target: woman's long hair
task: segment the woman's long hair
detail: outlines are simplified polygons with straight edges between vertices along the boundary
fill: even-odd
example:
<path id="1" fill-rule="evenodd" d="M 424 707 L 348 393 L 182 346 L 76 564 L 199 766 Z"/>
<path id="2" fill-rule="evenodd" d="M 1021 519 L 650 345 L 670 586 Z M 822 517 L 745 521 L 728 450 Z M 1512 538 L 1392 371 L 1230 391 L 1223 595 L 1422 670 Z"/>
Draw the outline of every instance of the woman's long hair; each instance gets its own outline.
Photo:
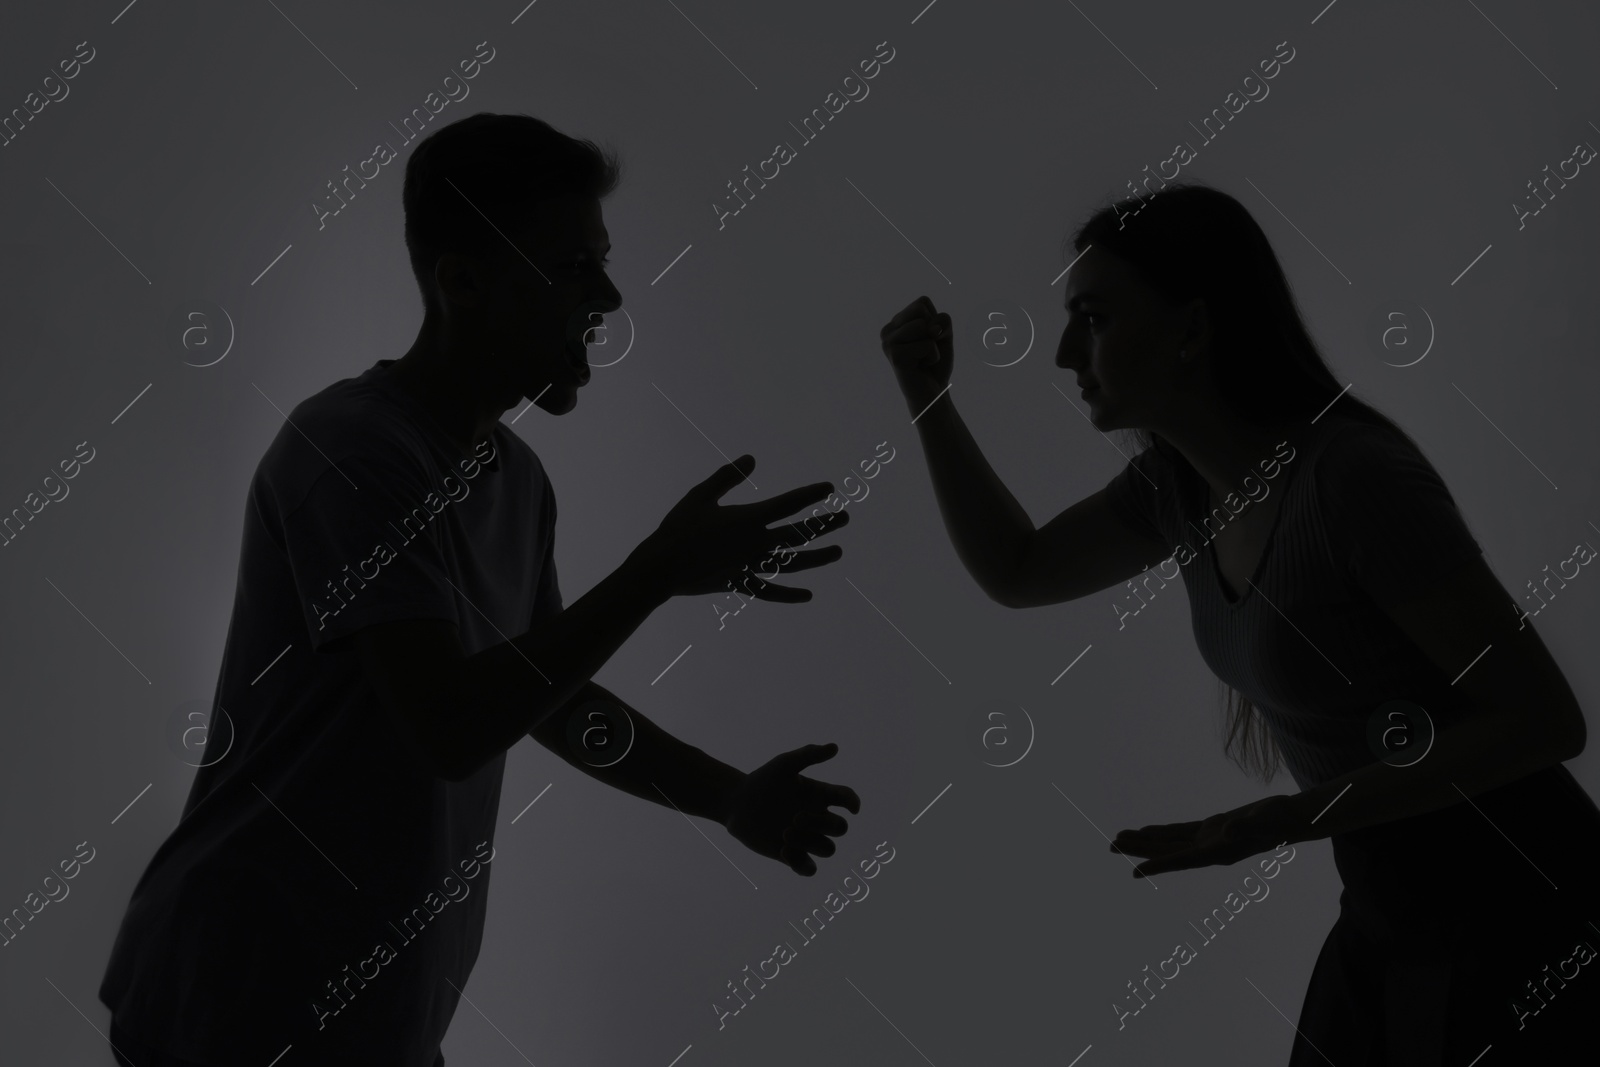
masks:
<path id="1" fill-rule="evenodd" d="M 1170 183 L 1148 198 L 1123 198 L 1095 211 L 1072 236 L 1071 244 L 1078 255 L 1091 246 L 1127 261 L 1146 284 L 1174 305 L 1197 297 L 1205 301 L 1213 327 L 1212 359 L 1216 385 L 1232 412 L 1249 424 L 1299 417 L 1313 418 L 1343 391 L 1306 328 L 1286 276 L 1262 229 L 1241 203 L 1228 194 L 1194 182 Z M 1239 766 L 1270 782 L 1281 764 L 1281 754 L 1251 700 L 1223 684 L 1232 697 L 1226 713 L 1224 751 Z M 1181 452 L 1155 432 L 1140 429 L 1131 431 L 1140 450 L 1154 447 L 1167 462 L 1198 476 Z M 1345 415 L 1388 427 L 1416 445 L 1390 418 L 1348 393 L 1338 400 Z"/>

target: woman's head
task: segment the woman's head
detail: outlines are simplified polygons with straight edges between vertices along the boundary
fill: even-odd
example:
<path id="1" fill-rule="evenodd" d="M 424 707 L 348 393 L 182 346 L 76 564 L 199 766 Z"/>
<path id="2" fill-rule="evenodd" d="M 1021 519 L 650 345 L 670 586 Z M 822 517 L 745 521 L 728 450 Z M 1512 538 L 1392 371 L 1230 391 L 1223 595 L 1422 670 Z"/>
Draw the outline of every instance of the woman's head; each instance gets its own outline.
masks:
<path id="1" fill-rule="evenodd" d="M 1076 373 L 1080 386 L 1092 387 L 1088 397 L 1094 422 L 1100 429 L 1123 428 L 1145 431 L 1153 442 L 1186 404 L 1213 403 L 1244 422 L 1280 423 L 1314 415 L 1341 391 L 1302 321 L 1287 279 L 1264 233 L 1245 207 L 1226 193 L 1195 183 L 1173 183 L 1146 200 L 1124 199 L 1097 210 L 1070 239 L 1077 258 L 1065 293 L 1071 315 L 1058 347 L 1057 365 Z"/>
<path id="2" fill-rule="evenodd" d="M 1093 386 L 1086 397 L 1097 429 L 1130 429 L 1140 448 L 1157 448 L 1170 463 L 1194 473 L 1185 456 L 1162 437 L 1161 428 L 1180 425 L 1187 407 L 1206 403 L 1245 423 L 1280 426 L 1311 421 L 1337 399 L 1341 416 L 1382 424 L 1411 440 L 1393 421 L 1353 395 L 1344 394 L 1303 323 L 1285 274 L 1261 227 L 1237 200 L 1223 192 L 1195 183 L 1172 183 L 1147 199 L 1125 198 L 1096 211 L 1070 239 L 1077 257 L 1066 294 L 1070 318 L 1057 351 L 1057 365 L 1076 373 L 1080 386 Z M 1257 709 L 1241 693 L 1228 702 L 1224 748 L 1236 762 L 1270 780 L 1281 758 Z"/>

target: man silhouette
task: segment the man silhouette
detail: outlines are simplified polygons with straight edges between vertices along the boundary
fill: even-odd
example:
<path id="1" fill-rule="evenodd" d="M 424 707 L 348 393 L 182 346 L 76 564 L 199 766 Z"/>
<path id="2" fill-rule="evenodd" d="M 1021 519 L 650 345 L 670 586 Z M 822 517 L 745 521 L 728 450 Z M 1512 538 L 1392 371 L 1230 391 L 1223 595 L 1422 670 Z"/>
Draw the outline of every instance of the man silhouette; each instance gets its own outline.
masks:
<path id="1" fill-rule="evenodd" d="M 257 467 L 248 496 L 236 596 L 217 688 L 218 730 L 231 725 L 228 753 L 198 770 L 179 824 L 158 850 L 134 889 L 99 994 L 113 1014 L 110 1038 L 120 1064 L 166 1065 L 307 1064 L 431 1067 L 479 949 L 506 749 L 527 734 L 600 781 L 689 815 L 717 820 L 747 847 L 809 876 L 848 826 L 832 805 L 860 812 L 856 792 L 799 773 L 838 749 L 808 744 L 745 774 L 666 733 L 590 678 L 657 606 L 674 596 L 722 592 L 736 579 L 757 599 L 803 603 L 810 592 L 762 580 L 838 560 L 840 548 L 796 549 L 848 521 L 842 510 L 800 529 L 782 520 L 832 492 L 821 482 L 751 504 L 717 505 L 755 466 L 743 455 L 692 489 L 611 575 L 564 608 L 553 563 L 556 499 L 538 456 L 499 419 L 526 397 L 554 416 L 569 412 L 589 374 L 583 346 L 591 315 L 623 303 L 601 263 L 610 245 L 599 206 L 620 176 L 615 159 L 526 115 L 475 114 L 425 138 L 408 161 L 403 193 L 408 251 L 424 298 L 425 319 L 410 351 L 329 386 L 296 406 Z"/>

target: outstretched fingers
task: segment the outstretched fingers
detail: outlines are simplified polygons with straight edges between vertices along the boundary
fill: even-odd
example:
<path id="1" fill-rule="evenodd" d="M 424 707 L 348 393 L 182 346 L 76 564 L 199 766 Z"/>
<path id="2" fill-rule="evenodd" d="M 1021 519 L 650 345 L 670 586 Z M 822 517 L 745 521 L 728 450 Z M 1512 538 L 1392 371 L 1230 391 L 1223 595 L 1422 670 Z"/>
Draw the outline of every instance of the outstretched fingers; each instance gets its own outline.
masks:
<path id="1" fill-rule="evenodd" d="M 787 865 L 798 874 L 808 877 L 814 876 L 818 868 L 804 848 L 789 843 L 786 834 L 784 843 L 781 847 L 779 857 L 781 862 Z"/>
<path id="2" fill-rule="evenodd" d="M 1111 852 L 1141 856 L 1151 856 L 1166 854 L 1192 846 L 1201 824 L 1196 822 L 1145 826 L 1137 830 L 1124 830 L 1118 833 L 1110 846 Z"/>
<path id="3" fill-rule="evenodd" d="M 783 770 L 797 774 L 805 768 L 832 758 L 838 753 L 839 747 L 836 742 L 825 744 L 808 744 L 781 754 L 777 759 L 781 761 Z"/>
<path id="4" fill-rule="evenodd" d="M 826 498 L 836 491 L 830 482 L 818 482 L 794 489 L 763 500 L 744 505 L 765 524 L 774 522 L 799 510 Z"/>
<path id="5" fill-rule="evenodd" d="M 736 485 L 745 480 L 756 464 L 752 454 L 744 454 L 719 468 L 695 487 L 695 491 L 710 501 L 719 500 Z"/>
<path id="6" fill-rule="evenodd" d="M 818 811 L 803 809 L 794 814 L 791 824 L 797 829 L 804 832 L 822 834 L 836 837 L 845 834 L 848 829 L 848 822 L 844 817 L 833 812 L 825 810 Z"/>
<path id="7" fill-rule="evenodd" d="M 1187 848 L 1156 857 L 1148 858 L 1135 866 L 1133 874 L 1134 878 L 1140 878 L 1214 864 L 1217 860 L 1208 856 L 1204 850 L 1196 848 Z"/>
<path id="8" fill-rule="evenodd" d="M 824 808 L 842 807 L 854 814 L 859 814 L 861 806 L 859 795 L 851 787 L 830 783 L 817 782 L 814 788 L 814 793 L 818 797 Z"/>
<path id="9" fill-rule="evenodd" d="M 749 587 L 739 586 L 736 591 L 741 589 L 753 599 L 782 603 L 804 603 L 814 599 L 810 589 L 776 584 L 768 581 L 760 580 L 758 584 Z"/>
<path id="10" fill-rule="evenodd" d="M 792 825 L 782 835 L 785 843 L 792 847 L 813 855 L 825 858 L 835 854 L 837 847 L 831 838 L 818 832 L 806 830 Z"/>
<path id="11" fill-rule="evenodd" d="M 823 536 L 849 521 L 848 513 L 842 509 L 819 516 L 815 515 L 785 523 L 783 527 L 768 529 L 768 533 L 788 538 L 792 534 L 794 539 L 784 541 L 787 546 L 802 544 Z"/>
<path id="12" fill-rule="evenodd" d="M 840 546 L 835 545 L 816 549 L 789 553 L 786 558 L 771 560 L 783 573 L 811 569 L 831 563 L 842 557 L 843 552 Z"/>
<path id="13" fill-rule="evenodd" d="M 1198 821 L 1167 824 L 1154 824 L 1136 829 L 1124 830 L 1118 833 L 1116 840 L 1163 840 L 1168 841 L 1176 839 L 1191 838 L 1197 833 L 1202 824 Z"/>

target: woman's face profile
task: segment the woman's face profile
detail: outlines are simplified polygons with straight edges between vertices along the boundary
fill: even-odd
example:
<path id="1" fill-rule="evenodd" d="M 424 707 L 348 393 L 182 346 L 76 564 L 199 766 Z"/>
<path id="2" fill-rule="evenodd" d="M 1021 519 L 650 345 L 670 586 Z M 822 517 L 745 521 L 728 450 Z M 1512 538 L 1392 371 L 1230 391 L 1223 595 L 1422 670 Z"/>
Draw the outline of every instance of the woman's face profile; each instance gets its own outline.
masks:
<path id="1" fill-rule="evenodd" d="M 1071 270 L 1065 294 L 1068 321 L 1057 348 L 1056 365 L 1073 372 L 1096 429 L 1156 428 L 1170 404 L 1181 403 L 1179 348 L 1183 347 L 1182 319 L 1177 312 L 1140 279 L 1129 261 L 1091 247 Z"/>

